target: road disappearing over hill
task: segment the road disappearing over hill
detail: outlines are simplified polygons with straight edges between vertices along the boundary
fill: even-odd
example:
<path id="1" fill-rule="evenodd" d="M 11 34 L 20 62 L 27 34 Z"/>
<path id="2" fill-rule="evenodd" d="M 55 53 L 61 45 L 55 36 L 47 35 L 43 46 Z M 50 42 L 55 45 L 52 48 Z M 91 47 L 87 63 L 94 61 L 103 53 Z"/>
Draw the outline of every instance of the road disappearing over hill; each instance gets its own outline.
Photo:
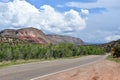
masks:
<path id="1" fill-rule="evenodd" d="M 28 80 L 33 79 L 37 77 L 44 76 L 42 75 L 47 75 L 53 73 L 61 71 L 68 69 L 77 67 L 88 64 L 93 63 L 97 61 L 101 60 L 105 58 L 105 56 L 101 56 L 91 55 L 92 56 L 87 56 L 78 58 L 70 59 L 62 59 L 50 61 L 37 62 L 26 64 L 12 66 L 4 68 L 1 68 L 0 71 L 0 80 Z"/>

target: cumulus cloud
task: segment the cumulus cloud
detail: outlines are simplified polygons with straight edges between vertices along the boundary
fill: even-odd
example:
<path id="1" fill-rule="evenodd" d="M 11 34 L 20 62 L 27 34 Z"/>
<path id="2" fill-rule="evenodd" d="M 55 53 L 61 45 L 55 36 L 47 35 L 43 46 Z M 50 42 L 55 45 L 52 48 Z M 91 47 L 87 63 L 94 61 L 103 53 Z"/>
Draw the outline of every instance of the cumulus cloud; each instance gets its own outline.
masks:
<path id="1" fill-rule="evenodd" d="M 89 10 L 85 9 L 81 9 L 81 13 L 87 15 L 89 14 Z"/>
<path id="2" fill-rule="evenodd" d="M 89 10 L 85 9 L 81 9 L 81 14 L 83 19 L 84 18 L 86 20 L 88 20 Z"/>
<path id="3" fill-rule="evenodd" d="M 8 28 L 16 28 L 31 27 L 31 26 L 36 28 L 41 29 L 45 31 L 57 33 L 70 32 L 80 31 L 81 30 L 85 28 L 86 24 L 85 19 L 83 19 L 80 15 L 80 13 L 72 9 L 69 11 L 67 11 L 63 13 L 61 13 L 57 11 L 52 7 L 48 5 L 45 5 L 41 6 L 39 10 L 32 5 L 27 2 L 24 0 L 15 0 L 12 2 L 4 3 L 0 2 L 0 23 L 1 29 Z"/>

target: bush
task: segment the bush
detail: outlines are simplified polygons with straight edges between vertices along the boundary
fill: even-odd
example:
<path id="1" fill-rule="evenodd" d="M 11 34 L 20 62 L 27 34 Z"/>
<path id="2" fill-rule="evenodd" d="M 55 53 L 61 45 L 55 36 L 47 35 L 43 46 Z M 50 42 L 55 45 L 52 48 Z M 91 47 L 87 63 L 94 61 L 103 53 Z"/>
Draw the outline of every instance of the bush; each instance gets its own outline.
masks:
<path id="1" fill-rule="evenodd" d="M 114 47 L 115 51 L 115 54 L 114 52 L 113 57 L 120 57 L 120 45 Z"/>
<path id="2" fill-rule="evenodd" d="M 105 52 L 105 50 L 100 47 L 92 46 L 77 46 L 72 44 L 68 44 L 62 43 L 58 45 L 54 45 L 50 44 L 48 45 L 32 44 L 13 44 L 13 45 L 6 43 L 0 43 L 0 61 L 4 61 L 7 60 L 5 61 L 13 60 L 17 60 L 22 59 L 26 60 L 31 59 L 48 59 L 53 58 L 57 59 L 55 58 L 71 57 L 75 56 L 88 55 L 97 55 L 104 54 Z"/>

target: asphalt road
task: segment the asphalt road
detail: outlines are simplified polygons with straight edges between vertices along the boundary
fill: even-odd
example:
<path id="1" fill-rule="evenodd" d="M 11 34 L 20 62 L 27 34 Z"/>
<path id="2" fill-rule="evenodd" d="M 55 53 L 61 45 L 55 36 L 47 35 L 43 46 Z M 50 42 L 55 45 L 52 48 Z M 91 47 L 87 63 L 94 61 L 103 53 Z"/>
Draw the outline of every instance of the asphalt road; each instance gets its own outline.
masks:
<path id="1" fill-rule="evenodd" d="M 97 61 L 101 59 L 103 59 L 104 56 L 85 56 L 87 57 L 83 57 L 74 59 L 63 59 L 51 61 L 38 62 L 26 64 L 19 65 L 7 67 L 5 68 L 1 68 L 0 71 L 0 80 L 29 80 L 33 78 L 41 76 L 52 73 L 67 69 L 79 66 L 85 64 L 91 63 L 92 62 Z"/>

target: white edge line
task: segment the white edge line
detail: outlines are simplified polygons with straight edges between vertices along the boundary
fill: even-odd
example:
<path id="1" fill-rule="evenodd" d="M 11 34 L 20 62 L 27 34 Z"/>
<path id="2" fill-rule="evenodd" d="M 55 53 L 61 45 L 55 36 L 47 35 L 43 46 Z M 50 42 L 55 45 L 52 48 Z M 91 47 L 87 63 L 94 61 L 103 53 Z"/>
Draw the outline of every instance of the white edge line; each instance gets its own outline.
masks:
<path id="1" fill-rule="evenodd" d="M 97 62 L 102 60 L 107 56 L 105 56 L 101 59 L 99 59 L 95 61 L 88 63 L 75 67 L 63 70 L 56 72 L 55 72 L 41 76 L 35 78 L 29 79 L 31 80 L 35 80 L 41 78 L 42 78 L 53 75 L 63 72 L 71 70 L 76 69 L 80 67 L 86 66 Z"/>

